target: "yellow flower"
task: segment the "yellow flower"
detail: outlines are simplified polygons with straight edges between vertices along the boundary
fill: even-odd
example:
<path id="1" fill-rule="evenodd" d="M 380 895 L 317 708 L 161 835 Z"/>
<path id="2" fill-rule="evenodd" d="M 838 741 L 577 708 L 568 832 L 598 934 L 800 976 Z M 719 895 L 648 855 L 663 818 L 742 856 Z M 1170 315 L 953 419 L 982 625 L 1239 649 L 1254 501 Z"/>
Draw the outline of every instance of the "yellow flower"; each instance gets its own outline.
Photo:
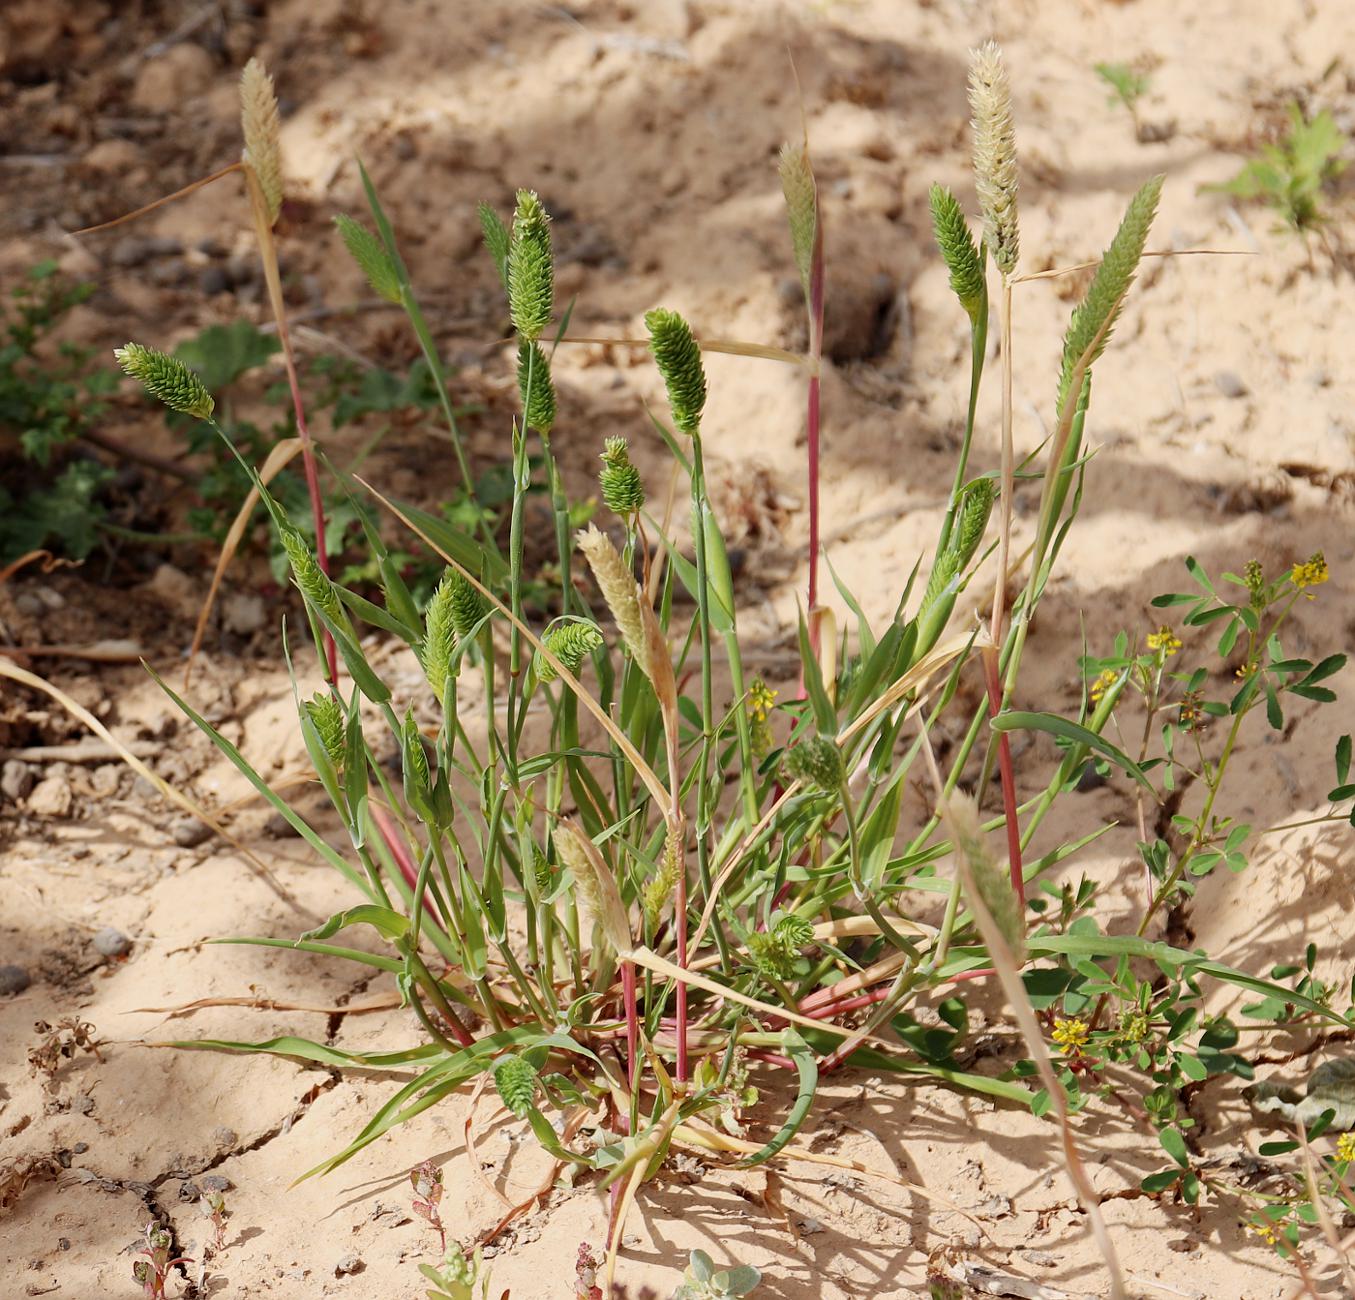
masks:
<path id="1" fill-rule="evenodd" d="M 1160 653 L 1164 658 L 1172 655 L 1181 649 L 1182 643 L 1170 628 L 1164 625 L 1155 632 L 1148 635 L 1147 640 L 1147 645 L 1150 650 Z"/>
<path id="2" fill-rule="evenodd" d="M 1245 680 L 1254 675 L 1257 670 L 1257 664 L 1254 662 L 1240 664 L 1235 671 L 1235 677 L 1239 680 Z"/>
<path id="3" fill-rule="evenodd" d="M 1106 693 L 1117 681 L 1117 673 L 1110 669 L 1105 669 L 1092 681 L 1089 693 L 1093 703 L 1099 703 Z"/>
<path id="4" fill-rule="evenodd" d="M 1252 1223 L 1247 1226 L 1247 1231 L 1269 1246 L 1277 1246 L 1277 1235 L 1273 1226 L 1265 1223 Z"/>
<path id="5" fill-rule="evenodd" d="M 1336 1151 L 1337 1159 L 1341 1161 L 1348 1162 L 1355 1160 L 1355 1133 L 1349 1132 L 1343 1134 L 1338 1138 Z"/>
<path id="6" fill-rule="evenodd" d="M 774 706 L 778 693 L 767 686 L 763 678 L 759 677 L 753 680 L 749 688 L 747 698 L 747 707 L 749 715 L 754 721 L 765 722 Z"/>
<path id="7" fill-rule="evenodd" d="M 1054 1027 L 1051 1037 L 1055 1044 L 1063 1049 L 1066 1055 L 1079 1055 L 1083 1046 L 1087 1043 L 1090 1031 L 1088 1024 L 1079 1018 L 1065 1019 L 1059 1018 L 1054 1021 Z"/>
<path id="8" fill-rule="evenodd" d="M 1329 570 L 1322 551 L 1316 551 L 1307 561 L 1295 564 L 1291 570 L 1290 579 L 1294 586 L 1300 590 L 1325 583 L 1329 576 Z"/>

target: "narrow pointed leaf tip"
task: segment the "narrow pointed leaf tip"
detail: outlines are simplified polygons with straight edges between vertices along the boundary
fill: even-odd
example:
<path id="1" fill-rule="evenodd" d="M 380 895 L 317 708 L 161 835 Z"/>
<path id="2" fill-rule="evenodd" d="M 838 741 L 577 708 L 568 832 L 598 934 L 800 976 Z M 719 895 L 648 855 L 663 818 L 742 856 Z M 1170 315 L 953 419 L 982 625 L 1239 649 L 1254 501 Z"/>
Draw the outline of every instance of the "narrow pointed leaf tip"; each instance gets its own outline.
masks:
<path id="1" fill-rule="evenodd" d="M 266 202 L 270 224 L 275 224 L 281 209 L 283 193 L 281 176 L 280 121 L 273 81 L 258 58 L 250 58 L 242 73 L 240 87 L 242 132 L 245 144 L 244 160 L 254 173 Z"/>
<path id="2" fill-rule="evenodd" d="M 124 371 L 141 382 L 149 394 L 174 411 L 206 420 L 214 412 L 214 400 L 197 374 L 181 360 L 152 348 L 130 342 L 123 347 L 114 350 L 114 356 Z"/>
<path id="3" fill-rule="evenodd" d="M 687 322 L 677 313 L 662 308 L 649 311 L 644 318 L 651 340 L 651 348 L 667 390 L 674 422 L 677 428 L 688 435 L 697 435 L 707 395 L 706 379 L 699 347 Z"/>

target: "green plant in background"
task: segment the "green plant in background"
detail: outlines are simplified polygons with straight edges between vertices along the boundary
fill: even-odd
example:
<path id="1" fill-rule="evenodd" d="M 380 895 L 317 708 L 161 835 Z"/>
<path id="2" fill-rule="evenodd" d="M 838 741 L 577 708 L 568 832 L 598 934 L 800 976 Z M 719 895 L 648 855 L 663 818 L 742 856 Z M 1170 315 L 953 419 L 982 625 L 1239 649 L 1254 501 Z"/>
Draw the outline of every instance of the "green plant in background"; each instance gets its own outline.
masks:
<path id="1" fill-rule="evenodd" d="M 708 1253 L 698 1249 L 691 1251 L 689 1263 L 682 1283 L 674 1294 L 673 1300 L 731 1300 L 751 1294 L 761 1281 L 761 1274 L 757 1269 L 746 1265 L 740 1265 L 727 1269 L 717 1269 Z"/>
<path id="2" fill-rule="evenodd" d="M 1296 103 L 1288 109 L 1289 130 L 1274 143 L 1263 145 L 1259 156 L 1247 162 L 1232 180 L 1202 187 L 1206 191 L 1225 193 L 1244 200 L 1263 202 L 1277 213 L 1284 227 L 1305 234 L 1321 227 L 1325 220 L 1321 199 L 1327 186 L 1345 169 L 1349 140 L 1337 125 L 1330 111 L 1324 109 L 1309 119 Z"/>
<path id="3" fill-rule="evenodd" d="M 958 598 L 994 549 L 1006 572 L 1016 470 L 1005 372 L 1002 470 L 975 474 L 969 460 L 989 311 L 985 255 L 999 267 L 1004 324 L 1019 280 L 1014 130 L 1001 54 L 990 45 L 977 53 L 971 75 L 985 232 L 981 251 L 952 195 L 932 191 L 937 240 L 973 334 L 970 415 L 926 584 L 902 586 L 894 617 L 873 626 L 850 588 L 834 578 L 855 634 L 820 639 L 805 618 L 798 627 L 800 697 L 784 701 L 743 670 L 737 593 L 704 472 L 702 421 L 708 388 L 700 342 L 681 315 L 655 308 L 644 319 L 673 424 L 652 421 L 690 487 L 687 539 L 645 508 L 645 489 L 624 445 L 605 444 L 599 486 L 610 528 L 580 527 L 554 457 L 553 353 L 566 332 L 555 303 L 549 216 L 533 191 L 519 190 L 511 223 L 482 207 L 481 226 L 508 300 L 521 411 L 512 428 L 507 550 L 483 516 L 458 523 L 393 501 L 326 461 L 343 500 L 370 494 L 443 559 L 446 569 L 422 612 L 381 530 L 357 509 L 380 602 L 329 575 L 283 505 L 241 458 L 277 532 L 318 648 L 331 643 L 348 676 L 296 705 L 307 752 L 348 841 L 338 850 L 181 696 L 164 689 L 316 852 L 352 884 L 360 900 L 299 939 L 234 939 L 346 960 L 392 975 L 423 1030 L 418 1042 L 360 1054 L 295 1037 L 182 1045 L 404 1072 L 404 1081 L 354 1138 L 307 1174 L 326 1173 L 481 1075 L 554 1160 L 615 1190 L 603 1293 L 610 1294 L 627 1209 L 675 1150 L 752 1164 L 823 1159 L 797 1139 L 823 1075 L 851 1062 L 1057 1114 L 1070 1173 L 1106 1260 L 1112 1296 L 1125 1292 L 1069 1120 L 1112 1059 L 1145 1077 L 1142 1102 L 1164 1135 L 1187 1129 L 1181 1093 L 1209 1074 L 1243 1073 L 1228 1024 L 1199 1010 L 1207 983 L 1224 981 L 1295 1017 L 1351 1026 L 1311 984 L 1269 981 L 1146 936 L 1205 870 L 1237 863 L 1249 834 L 1225 819 L 1215 800 L 1244 718 L 1288 694 L 1321 702 L 1338 664 L 1285 659 L 1277 636 L 1291 607 L 1327 576 L 1318 556 L 1273 579 L 1246 571 L 1246 600 L 1224 603 L 1196 565 L 1203 594 L 1164 598 L 1192 628 L 1218 624 L 1248 671 L 1231 701 L 1207 701 L 1206 676 L 1169 669 L 1181 639 L 1169 629 L 1086 666 L 1092 685 L 1076 720 L 1015 707 L 1028 630 L 1081 505 L 1092 372 L 1124 307 L 1156 208 L 1161 177 L 1139 189 L 1067 328 L 1048 444 L 1020 469 L 1044 480 L 1024 582 L 1008 606 L 1002 581 L 986 627 L 957 617 Z M 1209 797 L 1163 852 L 1144 835 L 1150 889 L 1136 930 L 1106 935 L 1094 917 L 1095 889 L 1043 880 L 1109 827 L 1028 854 L 1039 827 L 1092 761 L 1124 774 L 1156 817 L 1160 782 L 1199 780 Z M 341 234 L 375 289 L 405 308 L 454 438 L 455 416 L 390 225 L 364 170 L 375 235 Z M 1002 982 L 1031 1058 L 998 1078 L 961 1065 L 970 982 L 993 974 Z M 551 500 L 556 618 L 530 599 L 525 504 L 534 490 Z M 200 382 L 184 359 L 141 350 L 132 368 L 154 393 L 201 411 Z M 763 1070 L 793 1074 L 795 1098 L 771 1132 L 748 1137 L 742 1115 Z M 395 689 L 366 652 L 368 627 L 404 642 L 421 664 L 426 690 Z M 746 1295 L 756 1272 L 692 1257 L 688 1295 Z M 1051 770 L 1017 775 L 1010 731 L 1047 732 L 1063 747 Z M 1150 719 L 1139 754 L 1114 740 L 1118 704 L 1132 689 Z M 446 1296 L 469 1296 L 479 1270 L 460 1255 L 426 1274 Z M 822 275 L 816 232 L 791 222 L 811 304 Z M 1229 718 L 1223 752 L 1206 755 L 1197 719 Z M 371 929 L 390 949 L 378 954 L 334 941 L 350 927 Z M 921 755 L 933 798 L 920 811 L 908 797 Z M 1164 1136 L 1183 1195 L 1200 1188 Z M 1145 751 L 1164 710 L 1174 710 L 1159 756 Z M 1339 746 L 1333 807 L 1350 797 Z M 1003 811 L 987 811 L 995 772 Z M 792 212 L 809 191 L 786 184 Z M 949 739 L 944 772 L 931 742 Z"/>
<path id="4" fill-rule="evenodd" d="M 1149 90 L 1151 82 L 1148 76 L 1135 70 L 1132 65 L 1120 62 L 1101 62 L 1094 65 L 1095 74 L 1110 88 L 1112 93 L 1109 100 L 1111 104 L 1119 103 L 1128 111 L 1137 127 L 1139 121 L 1138 100 Z"/>
<path id="5" fill-rule="evenodd" d="M 52 337 L 71 308 L 86 301 L 95 289 L 91 284 L 69 282 L 58 274 L 55 262 L 36 265 L 12 292 L 3 312 L 3 342 L 0 346 L 0 434 L 14 443 L 0 450 L 26 464 L 9 481 L 16 488 L 21 475 L 27 482 L 22 491 L 0 486 L 0 566 L 38 548 L 49 547 L 73 559 L 84 559 L 97 543 L 103 510 L 99 492 L 113 476 L 98 460 L 67 457 L 71 444 L 92 434 L 103 412 L 105 396 L 117 385 L 117 371 L 90 365 L 91 351 L 67 342 L 53 344 Z"/>

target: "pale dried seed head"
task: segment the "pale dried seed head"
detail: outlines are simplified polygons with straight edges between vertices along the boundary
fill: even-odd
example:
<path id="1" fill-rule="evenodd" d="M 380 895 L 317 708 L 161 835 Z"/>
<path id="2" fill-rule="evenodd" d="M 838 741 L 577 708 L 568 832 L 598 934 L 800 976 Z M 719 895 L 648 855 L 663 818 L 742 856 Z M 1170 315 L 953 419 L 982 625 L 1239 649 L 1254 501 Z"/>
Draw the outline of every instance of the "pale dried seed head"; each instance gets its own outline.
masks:
<path id="1" fill-rule="evenodd" d="M 244 160 L 256 177 L 267 206 L 270 224 L 275 224 L 281 209 L 283 195 L 281 174 L 280 121 L 273 81 L 258 58 L 250 58 L 243 71 L 240 86 L 242 131 L 245 145 Z"/>
<path id="2" fill-rule="evenodd" d="M 577 823 L 566 818 L 553 831 L 553 840 L 559 860 L 570 871 L 585 909 L 599 926 L 606 941 L 623 957 L 634 948 L 627 913 L 614 877 L 600 851 Z"/>
<path id="3" fill-rule="evenodd" d="M 600 530 L 591 525 L 577 537 L 578 548 L 584 554 L 627 647 L 642 670 L 651 681 L 655 680 L 649 643 L 640 609 L 640 600 L 636 581 L 613 544 Z"/>
<path id="4" fill-rule="evenodd" d="M 1017 199 L 1018 179 L 1010 84 L 1000 47 L 991 40 L 970 54 L 969 97 L 972 112 L 973 158 L 976 186 L 984 223 L 984 241 L 1005 278 L 1013 275 L 1019 258 L 1019 236 Z"/>

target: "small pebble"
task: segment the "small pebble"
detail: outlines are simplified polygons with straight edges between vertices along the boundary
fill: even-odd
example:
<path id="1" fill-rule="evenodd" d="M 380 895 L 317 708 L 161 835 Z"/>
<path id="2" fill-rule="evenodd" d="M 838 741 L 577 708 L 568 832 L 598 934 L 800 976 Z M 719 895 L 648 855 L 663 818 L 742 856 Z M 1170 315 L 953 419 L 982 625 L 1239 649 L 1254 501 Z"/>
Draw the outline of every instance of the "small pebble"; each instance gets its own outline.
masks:
<path id="1" fill-rule="evenodd" d="M 27 801 L 27 810 L 37 816 L 63 818 L 71 812 L 74 798 L 70 783 L 62 776 L 49 776 L 34 787 Z"/>
<path id="2" fill-rule="evenodd" d="M 79 1114 L 88 1115 L 92 1113 L 95 1106 L 95 1102 L 93 1097 L 85 1093 L 74 1098 L 71 1103 L 71 1109 Z"/>
<path id="3" fill-rule="evenodd" d="M 233 1148 L 238 1142 L 238 1135 L 232 1128 L 221 1126 L 213 1130 L 212 1139 L 218 1148 L 229 1149 Z"/>
<path id="4" fill-rule="evenodd" d="M 131 950 L 132 942 L 130 938 L 114 927 L 104 927 L 95 934 L 92 941 L 95 950 L 101 955 L 107 958 L 116 958 L 124 956 Z"/>
<path id="5" fill-rule="evenodd" d="M 188 848 L 196 847 L 210 839 L 213 833 L 212 829 L 194 817 L 184 817 L 175 820 L 170 829 L 172 838 L 178 846 Z"/>
<path id="6" fill-rule="evenodd" d="M 198 1185 L 191 1180 L 185 1180 L 180 1183 L 178 1191 L 178 1200 L 186 1202 L 195 1202 L 199 1200 L 201 1194 Z"/>
<path id="7" fill-rule="evenodd" d="M 17 965 L 0 965 L 0 996 L 14 996 L 26 990 L 31 984 L 31 978 L 27 970 Z"/>
<path id="8" fill-rule="evenodd" d="M 1214 377 L 1214 384 L 1224 396 L 1231 399 L 1236 399 L 1246 396 L 1250 390 L 1239 375 L 1232 371 L 1224 370 L 1216 373 Z"/>
<path id="9" fill-rule="evenodd" d="M 234 1184 L 225 1176 L 213 1174 L 204 1176 L 198 1181 L 203 1192 L 214 1192 L 223 1194 L 233 1189 Z"/>
<path id="10" fill-rule="evenodd" d="M 356 1274 L 362 1272 L 365 1266 L 363 1261 L 357 1254 L 347 1254 L 336 1263 L 334 1271 L 336 1277 Z"/>
<path id="11" fill-rule="evenodd" d="M 36 777 L 32 767 L 28 764 L 16 759 L 5 760 L 0 773 L 0 793 L 13 802 L 26 797 L 36 784 Z"/>

